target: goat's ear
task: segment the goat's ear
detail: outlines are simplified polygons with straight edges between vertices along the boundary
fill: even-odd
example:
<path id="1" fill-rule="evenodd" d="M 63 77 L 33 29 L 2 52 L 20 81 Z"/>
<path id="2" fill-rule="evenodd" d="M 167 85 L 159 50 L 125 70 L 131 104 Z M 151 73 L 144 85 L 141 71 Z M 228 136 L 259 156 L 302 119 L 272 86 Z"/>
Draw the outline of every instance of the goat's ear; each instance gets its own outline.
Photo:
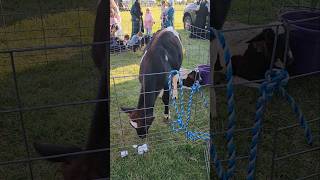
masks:
<path id="1" fill-rule="evenodd" d="M 262 33 L 259 34 L 251 39 L 245 42 L 249 44 L 255 42 L 263 41 L 264 39 L 264 37 Z"/>
<path id="2" fill-rule="evenodd" d="M 136 108 L 122 107 L 121 106 L 121 110 L 125 113 L 130 113 L 134 111 L 135 109 Z"/>
<path id="3" fill-rule="evenodd" d="M 35 143 L 33 144 L 36 151 L 42 156 L 49 156 L 60 155 L 69 153 L 73 153 L 82 151 L 82 149 L 78 147 L 74 146 L 66 146 L 49 144 L 41 143 Z M 68 162 L 74 158 L 76 157 L 74 156 L 66 156 L 62 157 L 49 158 L 46 160 L 53 162 Z"/>
<path id="4" fill-rule="evenodd" d="M 265 29 L 260 33 L 255 36 L 251 39 L 245 42 L 247 43 L 251 43 L 256 42 L 263 41 L 267 40 L 271 38 L 272 42 L 273 41 L 274 35 L 274 30 L 271 29 L 271 28 L 267 28 Z"/>

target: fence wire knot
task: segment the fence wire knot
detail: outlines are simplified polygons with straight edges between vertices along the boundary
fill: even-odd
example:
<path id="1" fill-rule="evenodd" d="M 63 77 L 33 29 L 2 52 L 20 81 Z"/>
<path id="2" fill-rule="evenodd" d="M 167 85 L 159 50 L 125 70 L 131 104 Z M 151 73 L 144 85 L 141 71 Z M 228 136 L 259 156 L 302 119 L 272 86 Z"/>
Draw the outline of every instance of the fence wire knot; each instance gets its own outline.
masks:
<path id="1" fill-rule="evenodd" d="M 260 91 L 260 97 L 258 98 L 255 116 L 255 123 L 253 129 L 253 134 L 250 151 L 249 158 L 249 162 L 247 176 L 247 180 L 254 180 L 254 174 L 256 165 L 257 153 L 257 149 L 259 136 L 261 129 L 262 118 L 267 102 L 272 98 L 274 91 L 279 91 L 282 96 L 288 101 L 292 109 L 299 119 L 301 127 L 303 128 L 308 144 L 312 145 L 312 137 L 310 129 L 300 109 L 291 96 L 287 92 L 284 88 L 287 84 L 289 79 L 289 75 L 287 71 L 282 69 L 272 69 L 267 71 L 265 75 L 265 81 L 261 84 Z"/>

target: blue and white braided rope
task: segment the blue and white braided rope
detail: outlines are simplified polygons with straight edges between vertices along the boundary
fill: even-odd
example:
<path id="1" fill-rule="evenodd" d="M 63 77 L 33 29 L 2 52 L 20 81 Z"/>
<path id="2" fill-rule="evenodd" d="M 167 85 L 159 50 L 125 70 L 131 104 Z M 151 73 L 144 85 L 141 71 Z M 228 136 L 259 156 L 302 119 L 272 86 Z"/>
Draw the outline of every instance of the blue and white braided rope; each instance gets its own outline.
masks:
<path id="1" fill-rule="evenodd" d="M 178 116 L 178 119 L 172 123 L 172 127 L 175 132 L 180 131 L 184 131 L 187 139 L 194 141 L 201 139 L 205 141 L 209 141 L 210 137 L 209 133 L 199 132 L 192 131 L 188 129 L 189 127 L 189 122 L 191 118 L 191 108 L 193 101 L 193 95 L 198 92 L 200 92 L 200 94 L 203 100 L 206 107 L 208 106 L 208 103 L 203 93 L 200 89 L 201 87 L 198 81 L 193 84 L 189 98 L 187 108 L 187 118 L 186 122 L 183 121 L 184 115 L 184 111 L 183 92 L 183 86 L 182 79 L 181 79 L 179 71 L 175 70 L 172 70 L 169 75 L 168 85 L 171 99 L 174 107 Z M 178 106 L 176 102 L 176 100 L 172 95 L 172 79 L 174 75 L 178 75 L 180 88 L 179 89 L 179 96 L 180 96 L 179 100 L 180 108 Z"/>
<path id="2" fill-rule="evenodd" d="M 231 59 L 231 54 L 229 49 L 227 45 L 226 44 L 225 38 L 223 33 L 219 31 L 217 31 L 213 29 L 213 33 L 217 36 L 220 44 L 223 49 L 224 53 L 224 58 L 226 65 L 227 71 L 226 69 L 227 83 L 227 93 L 228 115 L 228 127 L 226 135 L 228 152 L 228 168 L 225 179 L 228 179 L 233 177 L 234 171 L 236 167 L 236 151 L 234 143 L 234 133 L 236 118 L 235 106 L 233 88 L 233 73 Z"/>
<path id="3" fill-rule="evenodd" d="M 176 112 L 178 116 L 178 119 L 172 123 L 172 128 L 174 131 L 178 131 L 182 129 L 184 129 L 183 117 L 184 115 L 184 107 L 182 99 L 183 95 L 182 82 L 180 78 L 180 72 L 177 70 L 172 70 L 169 75 L 168 81 L 169 93 L 169 97 L 171 97 L 172 103 L 175 108 Z M 178 75 L 179 79 L 180 91 L 180 97 L 181 95 L 179 102 L 180 108 L 178 106 L 176 102 L 176 100 L 172 95 L 172 79 L 174 75 Z M 180 111 L 178 110 L 180 109 Z"/>
<path id="4" fill-rule="evenodd" d="M 289 75 L 287 71 L 278 69 L 274 69 L 267 71 L 265 76 L 266 80 L 261 84 L 260 91 L 261 95 L 258 99 L 257 104 L 255 118 L 255 123 L 253 129 L 253 136 L 251 144 L 250 152 L 249 157 L 249 162 L 247 176 L 247 180 L 254 180 L 254 175 L 256 164 L 257 155 L 258 141 L 261 130 L 262 118 L 266 104 L 271 99 L 274 92 L 276 91 L 280 91 L 281 95 L 286 98 L 292 108 L 294 112 L 298 117 L 301 125 L 304 131 L 308 144 L 312 144 L 312 137 L 310 129 L 306 122 L 302 113 L 300 109 L 297 105 L 294 100 L 286 91 L 284 87 L 287 83 L 289 79 Z"/>

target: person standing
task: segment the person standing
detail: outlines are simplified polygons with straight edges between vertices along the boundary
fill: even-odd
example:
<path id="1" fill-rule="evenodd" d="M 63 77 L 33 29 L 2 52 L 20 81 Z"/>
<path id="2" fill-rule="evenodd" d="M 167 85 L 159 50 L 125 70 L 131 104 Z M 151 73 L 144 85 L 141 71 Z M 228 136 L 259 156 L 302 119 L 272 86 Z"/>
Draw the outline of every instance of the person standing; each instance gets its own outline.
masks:
<path id="1" fill-rule="evenodd" d="M 116 18 L 121 18 L 120 15 L 120 11 L 118 6 L 114 0 L 110 0 L 110 9 L 113 9 L 114 13 L 119 17 Z"/>
<path id="2" fill-rule="evenodd" d="M 166 17 L 166 12 L 167 14 L 166 10 L 167 10 L 166 6 L 166 2 L 167 1 L 163 0 L 161 2 L 161 13 L 160 17 L 161 23 L 161 29 L 164 29 L 165 25 Z"/>
<path id="3" fill-rule="evenodd" d="M 206 27 L 207 17 L 209 16 L 209 12 L 206 0 L 202 0 L 199 6 L 199 10 L 196 11 L 196 16 L 194 26 L 192 29 L 193 30 L 191 34 L 190 33 L 190 38 L 205 38 L 206 36 L 205 25 Z"/>
<path id="4" fill-rule="evenodd" d="M 139 0 L 135 0 L 135 1 L 131 8 L 130 12 L 132 19 L 131 18 L 132 22 L 132 30 L 131 37 L 139 32 L 144 32 L 143 27 L 142 17 L 143 13 L 142 13 L 140 4 Z"/>
<path id="5" fill-rule="evenodd" d="M 151 11 L 149 7 L 146 8 L 146 13 L 144 19 L 144 25 L 146 30 L 146 34 L 149 35 L 153 34 L 152 33 L 152 26 L 155 24 L 154 19 L 152 15 Z"/>
<path id="6" fill-rule="evenodd" d="M 118 30 L 116 30 L 118 31 L 114 33 L 118 36 L 122 35 L 121 19 L 119 7 L 118 6 L 114 0 L 110 0 L 110 23 L 112 21 L 116 21 Z M 111 20 L 111 18 L 112 18 L 114 19 Z"/>
<path id="7" fill-rule="evenodd" d="M 169 0 L 168 3 L 168 8 L 166 12 L 166 15 L 165 28 L 172 26 L 174 29 L 174 15 L 175 11 L 173 5 L 174 1 L 173 3 L 174 0 Z"/>

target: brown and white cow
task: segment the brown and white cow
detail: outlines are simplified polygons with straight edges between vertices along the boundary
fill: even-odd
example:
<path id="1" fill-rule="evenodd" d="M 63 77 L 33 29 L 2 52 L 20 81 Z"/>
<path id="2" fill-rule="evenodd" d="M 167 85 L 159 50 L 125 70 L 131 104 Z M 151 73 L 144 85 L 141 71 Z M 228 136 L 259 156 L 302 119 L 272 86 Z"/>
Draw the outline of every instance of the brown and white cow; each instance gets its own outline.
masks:
<path id="1" fill-rule="evenodd" d="M 130 108 L 122 107 L 123 111 L 129 114 L 130 122 L 131 126 L 135 129 L 137 133 L 140 138 L 145 138 L 148 133 L 148 130 L 155 118 L 153 114 L 154 112 L 154 107 L 156 99 L 160 91 L 164 89 L 162 100 L 165 105 L 165 109 L 164 113 L 167 118 L 169 115 L 169 110 L 168 73 L 172 70 L 179 70 L 181 66 L 183 58 L 182 42 L 178 33 L 171 27 L 159 31 L 154 34 L 152 39 L 147 46 L 144 51 L 144 55 L 141 59 L 140 66 L 139 79 L 141 87 L 137 108 Z"/>

